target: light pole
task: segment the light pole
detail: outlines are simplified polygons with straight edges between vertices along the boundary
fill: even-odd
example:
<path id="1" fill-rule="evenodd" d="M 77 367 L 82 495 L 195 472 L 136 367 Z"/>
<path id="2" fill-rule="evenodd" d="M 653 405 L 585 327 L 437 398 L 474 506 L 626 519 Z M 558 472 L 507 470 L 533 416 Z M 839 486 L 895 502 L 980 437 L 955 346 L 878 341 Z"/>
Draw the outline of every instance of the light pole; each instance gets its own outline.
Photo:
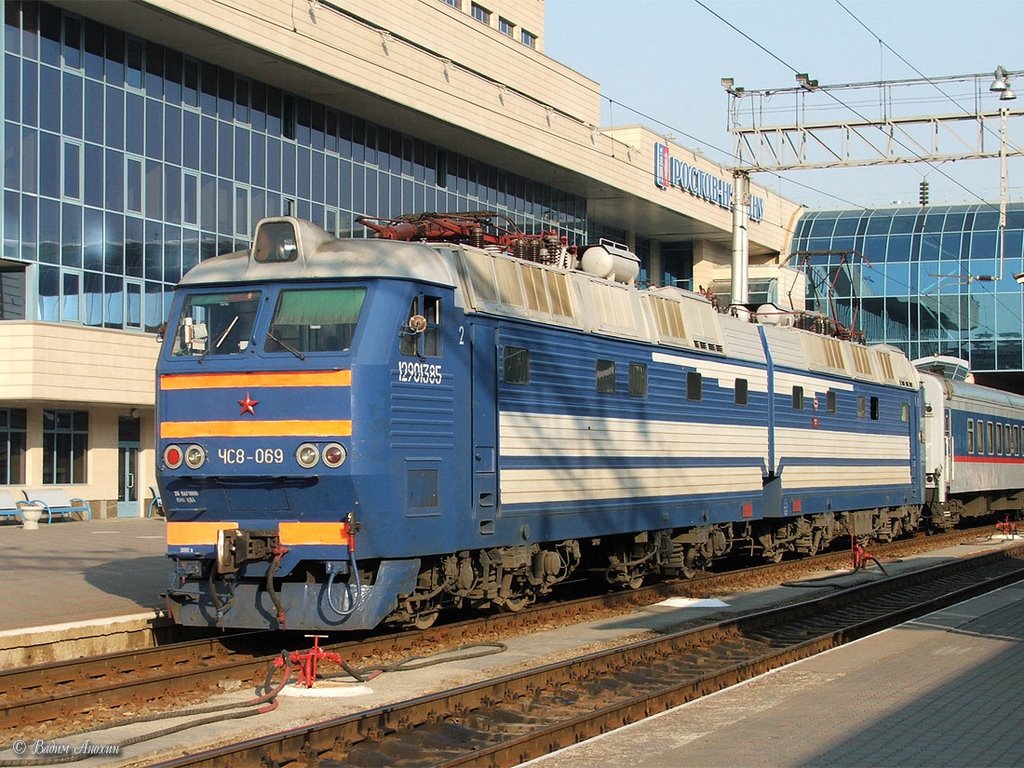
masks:
<path id="1" fill-rule="evenodd" d="M 1003 105 L 1000 109 L 1000 199 L 999 206 L 998 239 L 999 265 L 998 272 L 999 280 L 1003 275 L 1005 247 L 1006 214 L 1008 191 L 1007 166 L 1007 128 L 1009 109 Z M 999 93 L 999 99 L 1004 102 L 1013 100 L 1017 97 L 1010 87 L 1010 76 L 1002 66 L 998 64 L 994 73 L 994 80 L 990 87 L 991 92 Z"/>

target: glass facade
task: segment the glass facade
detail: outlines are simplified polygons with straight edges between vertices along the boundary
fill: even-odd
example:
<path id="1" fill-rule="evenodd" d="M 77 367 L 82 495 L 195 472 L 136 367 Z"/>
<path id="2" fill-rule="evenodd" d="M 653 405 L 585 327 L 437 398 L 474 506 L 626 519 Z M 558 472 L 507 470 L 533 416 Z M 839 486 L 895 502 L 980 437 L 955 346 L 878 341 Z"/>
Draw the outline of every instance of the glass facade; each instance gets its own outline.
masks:
<path id="1" fill-rule="evenodd" d="M 491 210 L 508 215 L 526 232 L 554 229 L 580 243 L 586 230 L 586 201 L 378 124 L 41 3 L 5 2 L 4 75 L 2 259 L 35 266 L 36 285 L 28 285 L 20 274 L 0 271 L 7 317 L 26 316 L 11 291 L 38 296 L 35 319 L 152 332 L 166 319 L 170 289 L 191 266 L 208 257 L 248 247 L 256 219 L 289 213 L 312 221 L 340 236 L 366 234 L 353 220 L 359 215 L 388 216 L 431 210 Z"/>
<path id="2" fill-rule="evenodd" d="M 863 331 L 869 343 L 889 343 L 913 358 L 934 355 L 950 355 L 967 360 L 974 372 L 1019 372 L 1024 370 L 1022 355 L 1022 288 L 1013 277 L 1024 269 L 1024 203 L 1008 204 L 1002 249 L 1000 243 L 998 206 L 991 204 L 810 212 L 800 220 L 795 234 L 790 265 L 808 272 L 808 307 L 835 316 L 842 323 Z"/>

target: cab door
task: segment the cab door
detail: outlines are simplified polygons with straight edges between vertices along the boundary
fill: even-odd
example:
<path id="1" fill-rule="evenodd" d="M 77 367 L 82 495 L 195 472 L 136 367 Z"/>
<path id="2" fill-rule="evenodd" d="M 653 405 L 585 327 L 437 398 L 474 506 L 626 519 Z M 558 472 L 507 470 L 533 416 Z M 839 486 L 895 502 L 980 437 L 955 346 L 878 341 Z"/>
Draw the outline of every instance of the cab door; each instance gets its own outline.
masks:
<path id="1" fill-rule="evenodd" d="M 472 451 L 472 487 L 473 515 L 480 533 L 485 535 L 493 533 L 495 516 L 497 511 L 497 420 L 496 397 L 497 375 L 496 370 L 497 348 L 497 331 L 493 326 L 477 322 L 468 324 L 468 338 L 471 345 Z"/>

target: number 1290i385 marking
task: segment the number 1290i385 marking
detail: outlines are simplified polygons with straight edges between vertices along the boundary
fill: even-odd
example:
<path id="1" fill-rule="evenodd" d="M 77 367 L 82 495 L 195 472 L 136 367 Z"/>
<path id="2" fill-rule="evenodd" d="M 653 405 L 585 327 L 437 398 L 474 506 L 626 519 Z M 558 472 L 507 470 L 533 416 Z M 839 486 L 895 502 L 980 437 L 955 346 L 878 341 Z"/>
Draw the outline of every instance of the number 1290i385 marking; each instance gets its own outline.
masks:
<path id="1" fill-rule="evenodd" d="M 436 384 L 442 384 L 442 367 L 438 364 L 430 364 L 419 362 L 399 361 L 398 374 L 398 380 L 403 383 Z"/>

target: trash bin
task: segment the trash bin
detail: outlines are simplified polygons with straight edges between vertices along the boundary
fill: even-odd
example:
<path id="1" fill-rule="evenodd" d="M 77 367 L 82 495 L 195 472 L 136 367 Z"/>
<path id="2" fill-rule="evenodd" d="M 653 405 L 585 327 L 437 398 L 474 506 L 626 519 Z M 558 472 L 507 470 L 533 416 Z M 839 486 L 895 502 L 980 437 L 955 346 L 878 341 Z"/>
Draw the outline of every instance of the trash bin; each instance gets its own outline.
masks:
<path id="1" fill-rule="evenodd" d="M 39 522 L 46 508 L 39 504 L 22 502 L 18 504 L 18 508 L 23 521 L 23 529 L 34 530 L 39 528 Z"/>

